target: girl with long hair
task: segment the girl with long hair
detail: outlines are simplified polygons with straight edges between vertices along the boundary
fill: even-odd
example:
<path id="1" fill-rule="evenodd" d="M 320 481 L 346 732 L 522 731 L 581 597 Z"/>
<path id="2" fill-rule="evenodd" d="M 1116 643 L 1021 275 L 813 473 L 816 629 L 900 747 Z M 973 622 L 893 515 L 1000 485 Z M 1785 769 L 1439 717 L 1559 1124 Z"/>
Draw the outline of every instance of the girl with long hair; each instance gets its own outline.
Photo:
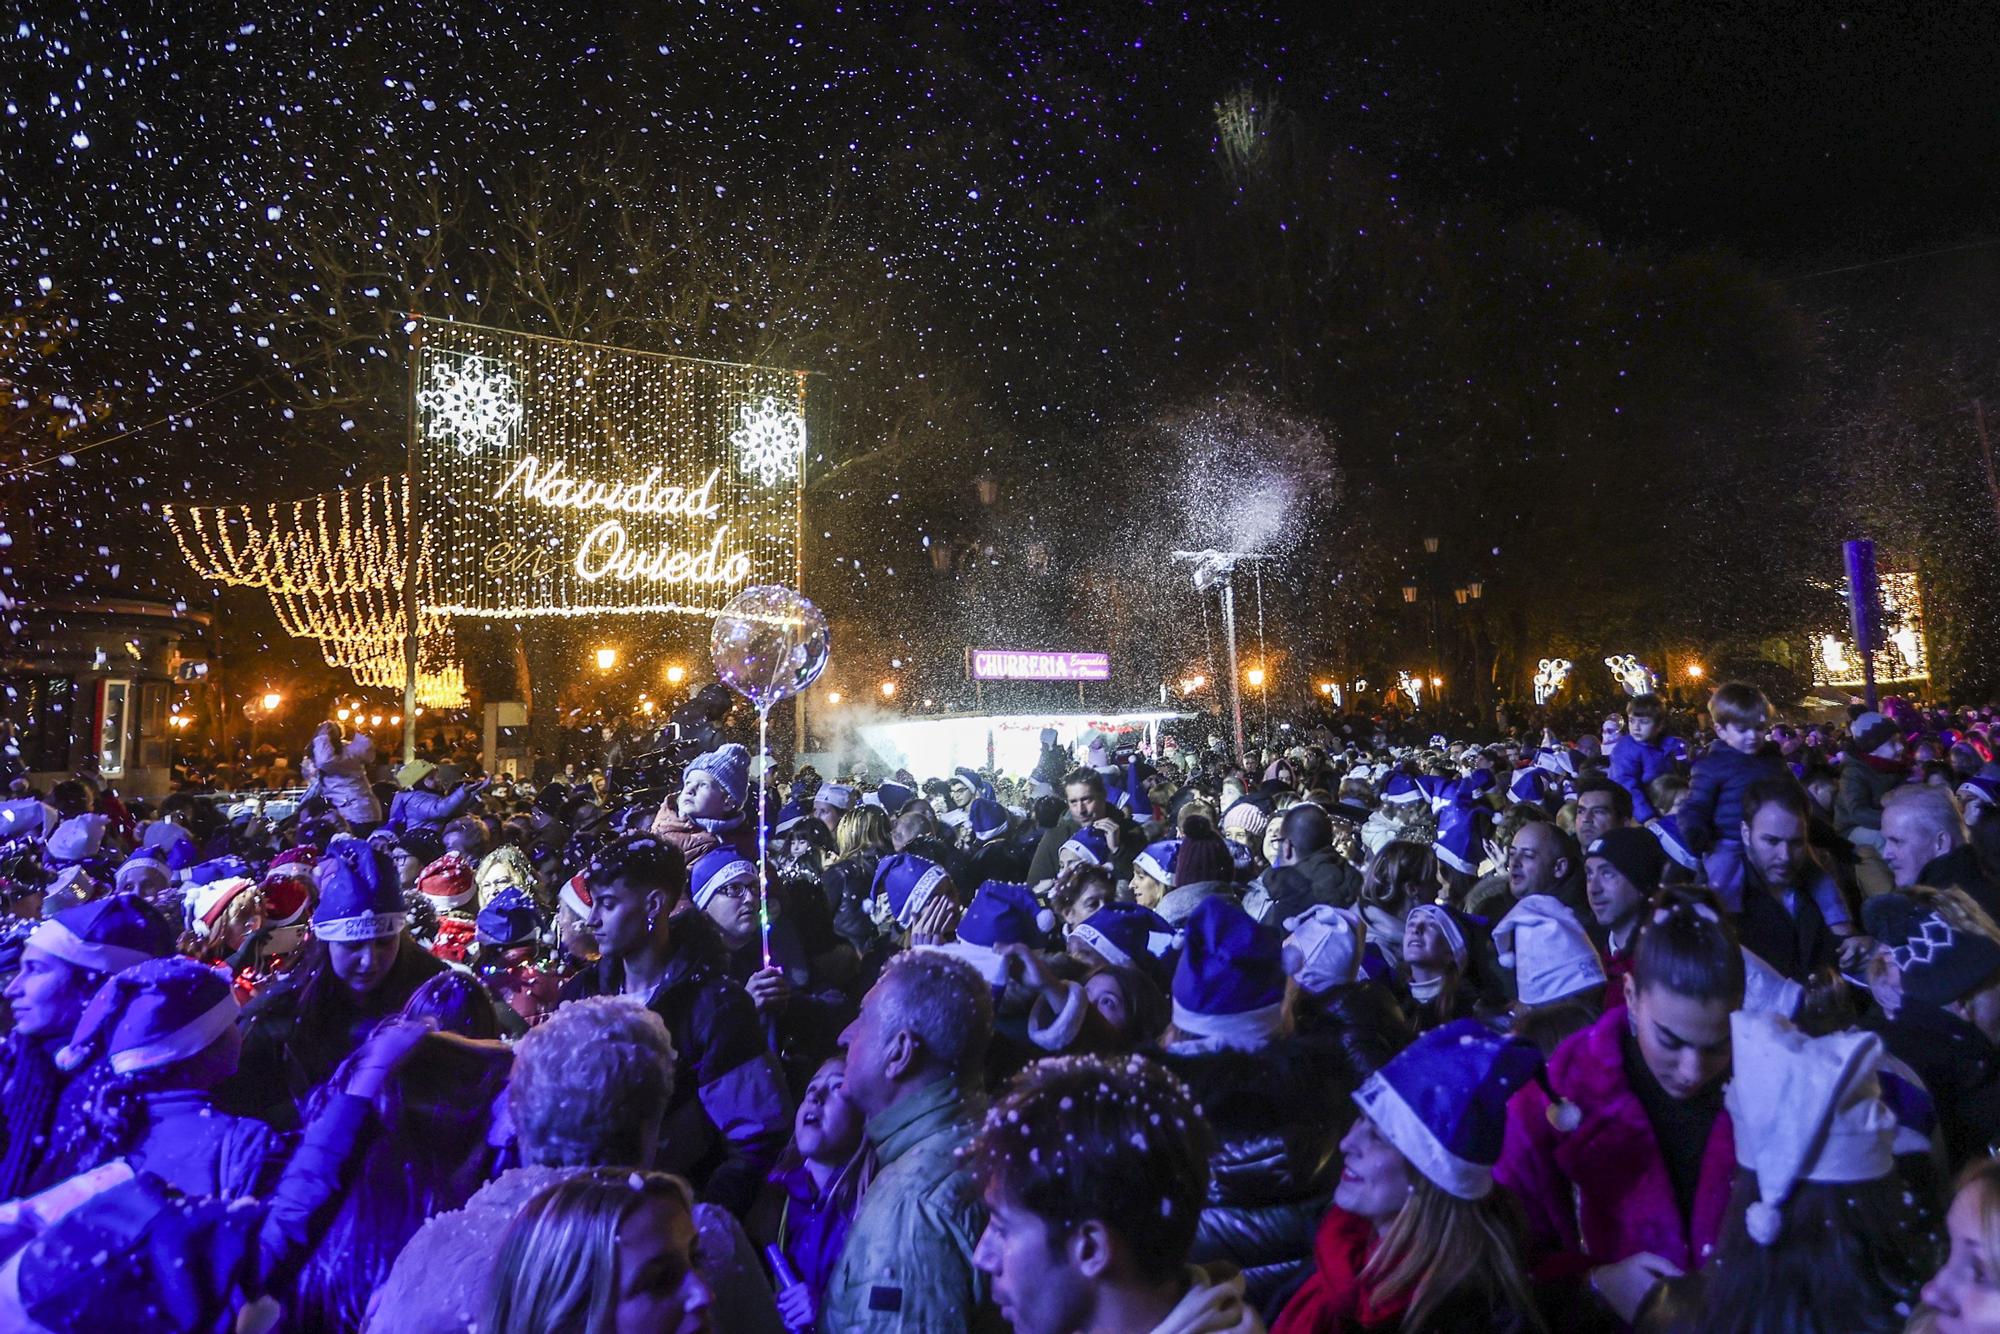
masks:
<path id="1" fill-rule="evenodd" d="M 667 1334 L 707 1334 L 713 1297 L 695 1264 L 697 1236 L 690 1190 L 681 1179 L 651 1170 L 597 1169 L 566 1179 L 533 1197 L 510 1226 L 503 1242 L 485 1318 L 478 1327 L 489 1334 L 592 1334 L 621 1329 L 645 1329 Z"/>
<path id="2" fill-rule="evenodd" d="M 796 1113 L 794 1135 L 770 1175 L 770 1185 L 751 1212 L 747 1229 L 761 1246 L 778 1248 L 790 1272 L 773 1275 L 780 1314 L 790 1329 L 810 1329 L 846 1234 L 876 1168 L 874 1152 L 863 1133 L 864 1116 L 844 1095 L 845 1057 L 839 1053 L 823 1062 L 807 1086 Z"/>
<path id="3" fill-rule="evenodd" d="M 1404 956 L 1405 928 L 1411 909 L 1421 903 L 1435 903 L 1440 886 L 1437 858 L 1428 844 L 1404 840 L 1392 840 L 1382 846 L 1368 863 L 1359 897 L 1371 953 L 1377 956 L 1376 972 L 1385 964 L 1399 977 L 1407 975 Z"/>
<path id="4" fill-rule="evenodd" d="M 1547 1330 L 1521 1262 L 1522 1224 L 1508 1193 L 1494 1188 L 1492 1164 L 1500 1145 L 1506 1099 L 1540 1069 L 1540 1054 L 1523 1041 L 1497 1036 L 1474 1020 L 1461 1020 L 1426 1033 L 1366 1081 L 1354 1097 L 1362 1112 L 1342 1141 L 1343 1167 L 1333 1200 L 1314 1241 L 1314 1270 L 1272 1327 L 1274 1334 L 1347 1334 L 1351 1331 Z"/>

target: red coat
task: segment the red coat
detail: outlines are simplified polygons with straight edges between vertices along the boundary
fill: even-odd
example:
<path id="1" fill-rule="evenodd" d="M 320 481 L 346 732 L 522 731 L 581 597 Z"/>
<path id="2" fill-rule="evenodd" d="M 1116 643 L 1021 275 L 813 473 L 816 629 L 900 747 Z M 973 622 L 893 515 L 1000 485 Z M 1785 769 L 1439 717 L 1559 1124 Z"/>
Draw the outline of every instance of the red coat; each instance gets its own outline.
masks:
<path id="1" fill-rule="evenodd" d="M 1331 1205 L 1320 1225 L 1314 1241 L 1314 1269 L 1271 1327 L 1271 1334 L 1364 1334 L 1368 1331 L 1393 1331 L 1398 1329 L 1406 1302 L 1400 1299 L 1379 1308 L 1371 1302 L 1358 1277 L 1376 1246 L 1372 1225 L 1367 1220 Z"/>
<path id="2" fill-rule="evenodd" d="M 1559 1131 L 1548 1118 L 1549 1098 L 1538 1083 L 1521 1088 L 1509 1104 L 1505 1141 L 1494 1178 L 1518 1197 L 1527 1216 L 1531 1264 L 1540 1275 L 1553 1277 L 1650 1251 L 1691 1272 L 1713 1254 L 1725 1215 L 1736 1165 L 1732 1124 L 1726 1110 L 1719 1112 L 1704 1150 L 1690 1226 L 1683 1225 L 1663 1156 L 1640 1101 L 1625 1077 L 1620 1038 L 1629 1021 L 1622 1007 L 1560 1044 L 1548 1064 L 1549 1085 L 1581 1113 L 1575 1130 Z"/>

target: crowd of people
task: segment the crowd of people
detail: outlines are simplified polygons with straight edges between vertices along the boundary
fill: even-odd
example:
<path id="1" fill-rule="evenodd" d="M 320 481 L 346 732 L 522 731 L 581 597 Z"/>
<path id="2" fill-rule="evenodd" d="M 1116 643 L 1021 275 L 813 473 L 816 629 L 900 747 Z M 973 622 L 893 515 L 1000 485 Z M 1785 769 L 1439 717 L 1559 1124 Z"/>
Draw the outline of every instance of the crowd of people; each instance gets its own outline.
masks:
<path id="1" fill-rule="evenodd" d="M 482 777 L 474 757 L 390 767 L 331 721 L 311 740 L 304 797 L 226 807 L 177 797 L 152 810 L 84 777 L 1 803 L 0 1328 L 29 1330 L 566 1331 L 1014 1331 L 1185 1334 L 1497 1330 L 2000 1331 L 2000 727 L 1991 710 L 1853 709 L 1843 725 L 1788 726 L 1754 687 L 1726 684 L 1694 715 L 1640 695 L 1586 736 L 1420 737 L 1347 716 L 1238 761 L 1209 746 L 1044 748 L 1031 774 L 786 773 L 729 742 L 687 760 L 669 797 L 634 800 L 599 777 L 538 787 Z"/>

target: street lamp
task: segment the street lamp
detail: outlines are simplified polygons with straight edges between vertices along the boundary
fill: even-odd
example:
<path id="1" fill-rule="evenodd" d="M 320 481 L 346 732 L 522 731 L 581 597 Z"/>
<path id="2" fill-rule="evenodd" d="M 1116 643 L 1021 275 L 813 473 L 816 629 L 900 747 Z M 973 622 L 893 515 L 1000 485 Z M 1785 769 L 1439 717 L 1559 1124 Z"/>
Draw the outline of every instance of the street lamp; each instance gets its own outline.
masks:
<path id="1" fill-rule="evenodd" d="M 594 656 L 597 669 L 601 672 L 609 672 L 616 666 L 618 659 L 618 651 L 615 647 L 607 646 L 600 646 L 595 649 Z"/>
<path id="2" fill-rule="evenodd" d="M 283 702 L 283 697 L 281 693 L 276 691 L 267 691 L 262 696 L 260 701 L 263 711 L 267 714 L 277 713 Z"/>
<path id="3" fill-rule="evenodd" d="M 1695 680 L 1701 680 L 1705 673 L 1703 665 L 1697 662 L 1688 663 L 1685 670 L 1688 677 Z"/>
<path id="4" fill-rule="evenodd" d="M 1262 667 L 1252 667 L 1246 671 L 1246 683 L 1253 688 L 1261 688 L 1265 684 L 1266 674 Z"/>
<path id="5" fill-rule="evenodd" d="M 670 664 L 665 670 L 665 679 L 669 685 L 678 686 L 685 681 L 687 674 L 686 668 L 678 664 Z"/>
<path id="6" fill-rule="evenodd" d="M 1440 546 L 1440 537 L 1431 534 L 1423 539 L 1424 550 L 1427 554 L 1436 555 Z"/>
<path id="7" fill-rule="evenodd" d="M 1416 603 L 1419 589 L 1415 582 L 1404 583 L 1401 590 L 1403 600 L 1407 605 Z"/>
<path id="8" fill-rule="evenodd" d="M 878 687 L 884 699 L 894 699 L 898 688 L 895 681 L 884 679 Z"/>
<path id="9" fill-rule="evenodd" d="M 841 703 L 842 699 L 841 692 L 834 690 L 828 692 L 827 701 L 829 705 L 837 705 Z"/>

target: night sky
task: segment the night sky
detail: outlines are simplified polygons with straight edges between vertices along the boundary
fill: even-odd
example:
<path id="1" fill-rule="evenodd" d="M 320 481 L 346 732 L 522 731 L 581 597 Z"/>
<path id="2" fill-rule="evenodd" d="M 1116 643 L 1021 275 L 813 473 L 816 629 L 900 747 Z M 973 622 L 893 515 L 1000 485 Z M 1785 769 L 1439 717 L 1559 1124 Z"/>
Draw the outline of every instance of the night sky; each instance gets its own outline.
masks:
<path id="1" fill-rule="evenodd" d="M 0 271 L 19 316 L 0 357 L 15 398 L 0 503 L 15 579 L 110 582 L 213 602 L 164 541 L 161 502 L 281 500 L 394 472 L 403 437 L 402 310 L 813 372 L 812 581 L 856 655 L 951 663 L 966 643 L 1125 643 L 1140 677 L 1174 675 L 1202 643 L 1191 595 L 1158 579 L 1162 548 L 1240 540 L 1246 501 L 1282 540 L 1280 621 L 1303 668 L 1385 671 L 1434 636 L 1396 610 L 1422 532 L 1451 535 L 1425 580 L 1490 586 L 1484 617 L 1449 627 L 1441 653 L 1504 689 L 1546 651 L 1716 652 L 1762 662 L 1825 614 L 1813 595 L 1837 536 L 1868 530 L 1929 577 L 1963 629 L 1962 673 L 1987 622 L 1996 505 L 1976 470 L 1969 401 L 2000 389 L 1990 328 L 2000 252 L 1983 248 L 1995 211 L 2000 16 L 1985 6 L 1500 4 L 1426 14 L 1382 4 L 709 4 L 456 7 L 413 0 L 161 15 L 140 4 L 41 10 L 0 35 Z M 990 510 L 970 499 L 976 476 L 1003 484 Z M 1233 157 L 1225 107 L 1254 126 Z"/>

